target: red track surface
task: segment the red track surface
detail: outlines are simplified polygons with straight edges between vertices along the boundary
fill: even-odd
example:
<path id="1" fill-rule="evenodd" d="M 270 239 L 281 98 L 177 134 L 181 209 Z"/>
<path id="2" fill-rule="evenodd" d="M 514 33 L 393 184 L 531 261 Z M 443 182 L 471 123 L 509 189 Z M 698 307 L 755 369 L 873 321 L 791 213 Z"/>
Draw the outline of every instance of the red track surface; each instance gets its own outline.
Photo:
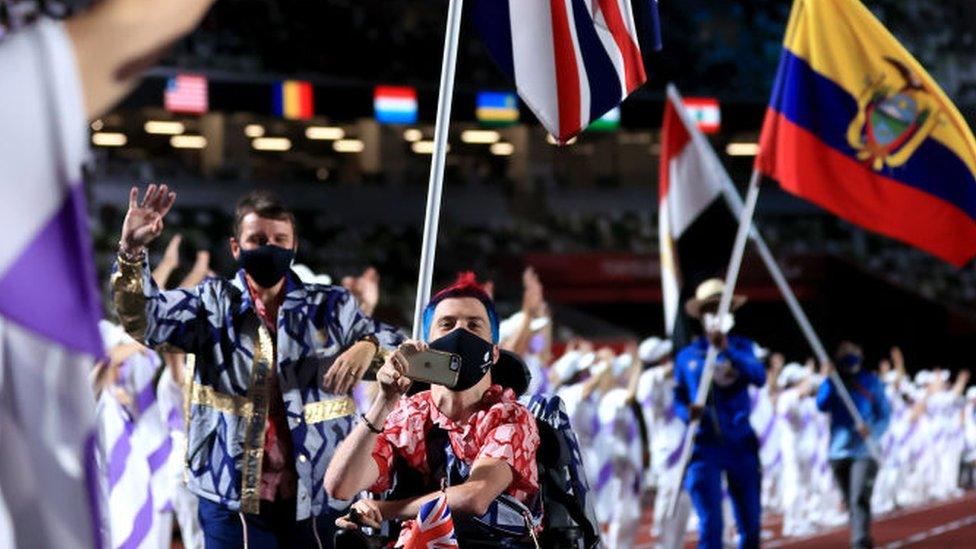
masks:
<path id="1" fill-rule="evenodd" d="M 877 548 L 898 549 L 903 547 L 953 549 L 976 549 L 976 492 L 970 492 L 961 498 L 917 508 L 898 511 L 876 518 L 872 532 Z M 845 528 L 829 530 L 817 535 L 801 538 L 783 538 L 779 536 L 780 520 L 764 520 L 763 531 L 771 531 L 776 535 L 771 539 L 764 540 L 763 548 L 815 549 L 844 548 L 849 547 L 849 530 Z M 640 533 L 635 541 L 634 549 L 649 549 L 654 547 L 650 533 L 650 511 L 643 518 Z M 693 549 L 695 545 L 692 539 L 685 543 L 686 549 Z"/>

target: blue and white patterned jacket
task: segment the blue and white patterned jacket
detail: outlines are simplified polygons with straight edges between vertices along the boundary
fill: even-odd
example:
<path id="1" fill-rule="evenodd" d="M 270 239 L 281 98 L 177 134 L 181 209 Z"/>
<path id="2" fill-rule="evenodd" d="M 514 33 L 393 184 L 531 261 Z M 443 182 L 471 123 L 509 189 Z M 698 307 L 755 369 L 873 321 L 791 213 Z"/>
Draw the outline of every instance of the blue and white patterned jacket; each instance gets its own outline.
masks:
<path id="1" fill-rule="evenodd" d="M 363 314 L 351 294 L 341 287 L 302 283 L 292 271 L 286 276 L 285 294 L 278 313 L 276 342 L 257 316 L 241 270 L 232 281 L 210 278 L 193 289 L 159 290 L 151 277 L 145 256 L 140 264 L 119 260 L 112 278 L 115 306 L 128 333 L 151 347 L 173 347 L 194 355 L 189 392 L 187 480 L 191 492 L 237 511 L 258 513 L 265 424 L 269 400 L 269 376 L 277 372 L 293 443 L 295 466 L 298 478 L 296 521 L 346 507 L 349 502 L 330 499 L 323 487 L 323 478 L 331 457 L 352 426 L 356 407 L 348 396 L 329 393 L 322 388 L 323 376 L 338 355 L 360 339 L 373 335 L 385 349 L 392 349 L 404 338 L 393 327 L 378 323 Z"/>

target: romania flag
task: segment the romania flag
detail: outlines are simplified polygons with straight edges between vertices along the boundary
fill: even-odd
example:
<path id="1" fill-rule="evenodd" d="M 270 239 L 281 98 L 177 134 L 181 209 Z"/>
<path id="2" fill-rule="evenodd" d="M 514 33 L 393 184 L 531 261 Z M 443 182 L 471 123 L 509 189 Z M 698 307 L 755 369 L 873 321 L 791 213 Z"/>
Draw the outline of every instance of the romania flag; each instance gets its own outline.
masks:
<path id="1" fill-rule="evenodd" d="M 289 81 L 282 82 L 274 87 L 273 104 L 275 114 L 284 118 L 298 120 L 311 119 L 314 115 L 313 91 L 311 83 L 303 81 Z"/>
<path id="2" fill-rule="evenodd" d="M 815 203 L 856 224 L 919 247 L 955 265 L 962 266 L 976 255 L 976 140 L 960 113 L 934 80 L 858 0 L 794 0 L 780 62 L 761 135 L 756 169 L 780 182 L 784 189 Z"/>

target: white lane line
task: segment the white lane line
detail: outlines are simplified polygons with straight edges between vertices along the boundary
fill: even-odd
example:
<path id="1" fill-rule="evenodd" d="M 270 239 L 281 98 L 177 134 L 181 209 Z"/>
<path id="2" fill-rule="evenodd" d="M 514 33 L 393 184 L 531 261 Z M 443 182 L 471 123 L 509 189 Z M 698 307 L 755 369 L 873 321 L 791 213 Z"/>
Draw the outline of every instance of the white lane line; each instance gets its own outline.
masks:
<path id="1" fill-rule="evenodd" d="M 944 501 L 934 501 L 915 507 L 904 507 L 875 518 L 872 523 L 873 530 L 881 523 L 896 520 L 909 515 L 921 514 L 934 509 L 974 499 L 971 492 L 965 495 Z M 848 529 L 848 524 L 837 527 L 829 527 L 816 533 L 803 536 L 779 538 L 762 544 L 764 548 L 774 549 L 795 543 L 807 541 L 844 531 Z M 904 545 L 904 539 L 893 543 L 899 543 L 903 545 L 892 546 L 892 549 Z"/>
<path id="2" fill-rule="evenodd" d="M 903 540 L 898 540 L 885 545 L 883 549 L 896 549 L 925 541 L 926 540 L 956 530 L 972 525 L 976 524 L 976 515 L 970 515 L 970 516 L 937 526 L 923 532 L 917 533 Z"/>

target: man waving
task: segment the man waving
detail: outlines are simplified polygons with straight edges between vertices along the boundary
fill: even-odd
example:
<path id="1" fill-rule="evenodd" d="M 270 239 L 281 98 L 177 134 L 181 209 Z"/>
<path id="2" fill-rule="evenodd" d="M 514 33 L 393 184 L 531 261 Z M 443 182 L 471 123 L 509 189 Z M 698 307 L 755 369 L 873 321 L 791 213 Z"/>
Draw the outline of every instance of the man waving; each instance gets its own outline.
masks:
<path id="1" fill-rule="evenodd" d="M 323 476 L 336 447 L 350 431 L 355 406 L 347 394 L 375 359 L 381 362 L 381 348 L 393 348 L 402 338 L 390 327 L 379 324 L 363 314 L 348 291 L 340 287 L 304 283 L 289 269 L 297 249 L 294 216 L 270 193 L 254 192 L 238 201 L 229 249 L 241 268 L 231 281 L 211 277 L 194 288 L 160 291 L 150 276 L 146 248 L 162 231 L 164 218 L 176 199 L 166 186 L 150 185 L 141 203 L 137 187 L 131 190 L 129 208 L 124 222 L 116 270 L 112 277 L 115 307 L 128 333 L 148 346 L 176 348 L 196 356 L 191 388 L 187 462 L 189 489 L 200 498 L 199 512 L 208 548 L 241 547 L 250 542 L 259 547 L 331 546 L 335 517 L 348 503 L 329 498 L 322 488 Z"/>

